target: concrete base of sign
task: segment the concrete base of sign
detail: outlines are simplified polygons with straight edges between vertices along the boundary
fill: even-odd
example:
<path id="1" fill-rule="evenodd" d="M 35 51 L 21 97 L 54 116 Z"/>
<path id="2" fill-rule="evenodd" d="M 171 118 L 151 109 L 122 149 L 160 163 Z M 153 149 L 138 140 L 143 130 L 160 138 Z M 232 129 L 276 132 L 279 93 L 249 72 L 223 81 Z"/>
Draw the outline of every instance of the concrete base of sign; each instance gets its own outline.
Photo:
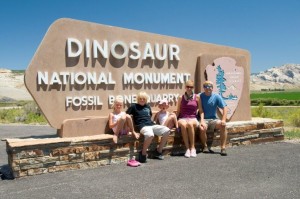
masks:
<path id="1" fill-rule="evenodd" d="M 137 156 L 143 144 L 143 135 L 138 141 L 129 136 L 124 136 L 119 139 L 118 144 L 114 144 L 112 140 L 113 136 L 107 134 L 80 137 L 64 138 L 24 139 L 7 139 L 6 142 L 8 158 L 8 163 L 15 178 L 62 171 L 78 169 L 96 168 L 105 165 L 123 163 L 133 156 Z M 283 121 L 278 120 L 257 118 L 250 121 L 229 122 L 226 127 L 228 132 L 227 146 L 247 145 L 257 143 L 278 141 L 284 139 Z M 164 155 L 182 155 L 186 151 L 182 139 L 181 134 L 173 131 L 169 137 L 164 150 Z M 209 133 L 210 141 L 213 147 L 219 146 L 220 143 L 219 132 Z M 160 140 L 156 136 L 149 149 L 149 158 L 156 147 L 156 143 Z M 197 151 L 200 151 L 200 144 L 196 144 Z M 200 143 L 198 138 L 195 143 Z"/>
<path id="2" fill-rule="evenodd" d="M 57 130 L 57 135 L 62 138 L 67 137 L 73 137 L 90 136 L 104 134 L 104 132 L 107 132 L 107 125 L 108 117 L 98 117 L 92 116 L 94 117 L 89 117 L 72 119 L 68 119 L 63 121 L 62 128 Z"/>

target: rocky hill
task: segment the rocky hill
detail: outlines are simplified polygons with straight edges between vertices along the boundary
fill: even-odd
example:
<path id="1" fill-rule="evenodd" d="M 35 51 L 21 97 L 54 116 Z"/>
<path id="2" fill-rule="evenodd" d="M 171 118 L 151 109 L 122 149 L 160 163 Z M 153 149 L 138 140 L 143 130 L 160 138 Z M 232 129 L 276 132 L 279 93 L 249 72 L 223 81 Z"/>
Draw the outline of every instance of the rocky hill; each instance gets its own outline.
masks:
<path id="1" fill-rule="evenodd" d="M 22 73 L 17 73 L 10 71 L 12 70 L 4 69 L 0 68 L 0 102 L 6 102 L 18 100 L 32 100 L 31 96 L 27 90 L 24 84 L 24 74 Z"/>
<path id="2" fill-rule="evenodd" d="M 274 67 L 262 72 L 255 74 L 251 74 L 250 81 L 250 90 L 272 89 L 299 89 L 300 87 L 300 64 L 286 64 L 278 67 Z"/>

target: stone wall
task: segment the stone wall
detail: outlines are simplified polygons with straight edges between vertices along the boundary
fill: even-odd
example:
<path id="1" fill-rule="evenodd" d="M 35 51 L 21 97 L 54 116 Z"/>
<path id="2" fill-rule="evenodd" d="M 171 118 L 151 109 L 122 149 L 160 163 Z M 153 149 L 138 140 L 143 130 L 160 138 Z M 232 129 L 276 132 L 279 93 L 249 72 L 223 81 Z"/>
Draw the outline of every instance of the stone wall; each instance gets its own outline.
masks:
<path id="1" fill-rule="evenodd" d="M 143 143 L 143 135 L 138 141 L 129 136 L 124 136 L 120 138 L 118 144 L 113 144 L 112 139 L 113 135 L 103 134 L 102 135 L 68 138 L 20 139 L 6 139 L 6 145 L 9 165 L 15 178 L 40 174 L 79 169 L 95 168 L 106 165 L 123 163 L 133 156 L 137 156 L 138 152 L 141 148 Z M 256 143 L 278 141 L 284 139 L 283 122 L 279 120 L 263 119 L 260 118 L 249 121 L 231 122 L 227 123 L 228 138 L 227 143 L 228 147 L 240 145 L 247 145 Z M 184 145 L 180 133 L 172 131 L 164 148 L 164 155 L 182 155 L 185 151 Z M 220 141 L 218 132 L 208 134 L 208 142 L 214 147 L 219 145 Z M 151 153 L 156 147 L 159 138 L 156 136 L 149 148 L 149 156 L 151 159 Z M 197 150 L 201 148 L 200 144 L 196 144 Z M 199 143 L 198 134 L 195 142 Z"/>

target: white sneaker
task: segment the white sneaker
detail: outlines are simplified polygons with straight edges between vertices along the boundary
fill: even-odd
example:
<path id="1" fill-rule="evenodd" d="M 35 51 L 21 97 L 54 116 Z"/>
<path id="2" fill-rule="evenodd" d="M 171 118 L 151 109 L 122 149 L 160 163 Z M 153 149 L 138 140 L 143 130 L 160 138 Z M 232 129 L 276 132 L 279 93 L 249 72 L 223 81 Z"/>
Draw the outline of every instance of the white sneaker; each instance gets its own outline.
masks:
<path id="1" fill-rule="evenodd" d="M 197 149 L 192 149 L 190 153 L 190 157 L 197 157 L 196 150 Z"/>
<path id="2" fill-rule="evenodd" d="M 188 158 L 191 156 L 191 152 L 190 149 L 187 149 L 187 150 L 184 156 Z"/>

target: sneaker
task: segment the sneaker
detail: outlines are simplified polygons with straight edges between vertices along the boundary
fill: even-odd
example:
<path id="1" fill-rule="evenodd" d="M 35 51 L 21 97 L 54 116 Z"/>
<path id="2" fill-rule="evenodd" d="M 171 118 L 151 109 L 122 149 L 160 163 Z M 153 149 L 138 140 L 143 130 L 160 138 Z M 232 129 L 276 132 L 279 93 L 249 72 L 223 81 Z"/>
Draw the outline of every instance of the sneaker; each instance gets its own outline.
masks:
<path id="1" fill-rule="evenodd" d="M 191 156 L 191 152 L 190 149 L 187 149 L 187 150 L 184 156 L 187 158 L 189 158 Z"/>
<path id="2" fill-rule="evenodd" d="M 193 158 L 197 157 L 196 150 L 197 149 L 192 149 L 190 153 L 190 157 L 195 157 Z"/>
<path id="3" fill-rule="evenodd" d="M 208 147 L 204 147 L 202 150 L 203 153 L 209 153 Z"/>
<path id="4" fill-rule="evenodd" d="M 223 156 L 227 156 L 227 153 L 225 149 L 221 149 L 221 151 L 220 155 Z"/>
<path id="5" fill-rule="evenodd" d="M 136 167 L 140 166 L 140 162 L 137 161 L 133 159 L 129 160 L 128 159 L 127 166 Z"/>
<path id="6" fill-rule="evenodd" d="M 156 149 L 154 153 L 154 158 L 161 160 L 164 160 L 164 155 L 163 154 L 158 152 L 157 149 Z"/>
<path id="7" fill-rule="evenodd" d="M 214 153 L 214 151 L 210 149 L 212 148 L 208 147 L 204 147 L 202 150 L 203 153 Z"/>
<path id="8" fill-rule="evenodd" d="M 147 156 L 142 154 L 142 151 L 140 151 L 139 156 L 139 162 L 142 163 L 146 163 L 147 161 Z"/>

